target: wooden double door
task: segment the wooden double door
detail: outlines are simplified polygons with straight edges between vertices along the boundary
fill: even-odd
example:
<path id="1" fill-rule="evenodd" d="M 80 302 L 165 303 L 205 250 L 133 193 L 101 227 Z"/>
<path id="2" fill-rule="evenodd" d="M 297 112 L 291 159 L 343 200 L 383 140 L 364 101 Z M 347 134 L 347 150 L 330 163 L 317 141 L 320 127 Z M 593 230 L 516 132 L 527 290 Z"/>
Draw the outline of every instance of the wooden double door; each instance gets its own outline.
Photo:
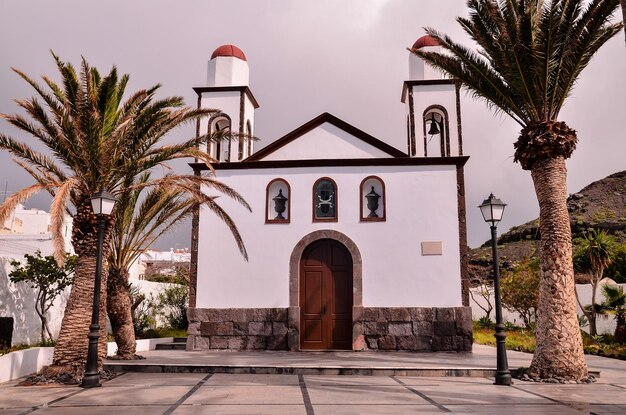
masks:
<path id="1" fill-rule="evenodd" d="M 300 342 L 301 349 L 312 350 L 350 350 L 352 345 L 353 266 L 351 254 L 344 245 L 334 240 L 328 239 L 321 239 L 308 246 L 303 253 L 300 264 L 300 305 L 301 309 L 300 328 Z"/>

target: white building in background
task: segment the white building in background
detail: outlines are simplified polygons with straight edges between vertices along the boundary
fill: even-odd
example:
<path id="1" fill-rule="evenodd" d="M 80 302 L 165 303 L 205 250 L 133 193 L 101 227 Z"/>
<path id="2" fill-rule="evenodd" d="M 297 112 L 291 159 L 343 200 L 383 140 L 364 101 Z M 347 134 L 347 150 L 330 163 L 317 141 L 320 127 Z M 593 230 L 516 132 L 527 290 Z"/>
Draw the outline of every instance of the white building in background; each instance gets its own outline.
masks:
<path id="1" fill-rule="evenodd" d="M 50 214 L 47 212 L 36 208 L 26 209 L 23 204 L 19 204 L 11 216 L 6 219 L 0 228 L 0 234 L 18 234 L 37 235 L 50 233 Z M 71 230 L 71 218 L 68 224 Z"/>
<path id="2" fill-rule="evenodd" d="M 219 203 L 231 216 L 242 235 L 250 257 L 244 261 L 226 226 L 215 214 L 203 208 L 193 221 L 189 341 L 187 349 L 288 349 L 292 350 L 363 349 L 432 351 L 443 350 L 472 350 L 472 322 L 467 289 L 465 208 L 463 167 L 467 160 L 462 148 L 459 82 L 443 78 L 412 53 L 409 57 L 409 79 L 403 83 L 402 100 L 406 109 L 407 148 L 403 152 L 326 112 L 255 153 L 253 140 L 257 102 L 249 87 L 247 58 L 237 46 L 227 45 L 215 49 L 209 62 L 207 86 L 195 88 L 200 106 L 222 110 L 197 128 L 200 134 L 229 129 L 237 139 L 227 142 L 212 143 L 207 150 L 221 163 L 214 165 L 217 179 L 238 191 L 252 207 L 252 213 L 227 197 L 219 197 Z M 433 39 L 425 35 L 415 43 L 414 48 L 440 48 Z M 192 165 L 197 174 L 207 169 L 203 163 Z"/>
<path id="3" fill-rule="evenodd" d="M 179 266 L 188 268 L 191 258 L 191 254 L 188 248 L 180 249 L 171 248 L 169 251 L 160 251 L 149 249 L 142 253 L 129 269 L 129 278 L 132 280 L 144 280 L 149 274 L 160 274 L 175 275 L 175 267 Z"/>
<path id="4" fill-rule="evenodd" d="M 13 261 L 25 261 L 24 254 L 34 255 L 39 250 L 43 256 L 53 255 L 54 246 L 50 229 L 50 214 L 40 209 L 26 209 L 23 205 L 19 205 L 13 214 L 4 223 L 0 232 L 0 316 L 14 318 L 13 344 L 31 344 L 40 341 L 40 320 L 36 313 L 34 306 L 37 292 L 26 283 L 14 284 L 10 282 L 9 275 L 13 268 L 10 264 Z M 54 336 L 58 335 L 69 290 L 58 296 L 53 307 L 49 310 L 48 317 L 49 326 Z M 63 224 L 63 234 L 66 252 L 74 253 L 71 242 L 72 218 L 66 214 Z"/>

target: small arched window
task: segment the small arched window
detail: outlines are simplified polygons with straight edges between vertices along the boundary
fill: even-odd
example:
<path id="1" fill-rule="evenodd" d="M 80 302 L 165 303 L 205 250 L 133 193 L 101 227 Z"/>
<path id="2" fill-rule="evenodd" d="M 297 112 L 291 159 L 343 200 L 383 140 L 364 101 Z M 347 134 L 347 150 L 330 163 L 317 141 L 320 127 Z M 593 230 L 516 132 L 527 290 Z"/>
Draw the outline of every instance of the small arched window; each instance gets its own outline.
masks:
<path id="1" fill-rule="evenodd" d="M 450 155 L 449 128 L 448 114 L 445 108 L 439 105 L 434 105 L 429 107 L 424 111 L 423 118 L 424 140 L 424 155 L 427 157 L 446 157 Z"/>
<path id="2" fill-rule="evenodd" d="M 327 177 L 323 177 L 316 181 L 313 187 L 313 221 L 337 221 L 338 213 L 338 200 L 336 183 L 331 179 Z"/>
<path id="3" fill-rule="evenodd" d="M 214 116 L 209 120 L 209 128 L 208 132 L 211 137 L 208 147 L 208 151 L 211 156 L 212 157 L 219 161 L 230 161 L 229 155 L 230 153 L 230 142 L 231 120 L 226 114 L 221 113 Z"/>
<path id="4" fill-rule="evenodd" d="M 267 186 L 266 191 L 266 223 L 289 223 L 291 210 L 290 207 L 291 196 L 290 191 L 290 187 L 287 181 L 280 178 L 272 180 Z"/>
<path id="5" fill-rule="evenodd" d="M 360 221 L 386 221 L 386 194 L 384 182 L 378 176 L 369 176 L 362 180 L 360 187 L 360 209 Z"/>

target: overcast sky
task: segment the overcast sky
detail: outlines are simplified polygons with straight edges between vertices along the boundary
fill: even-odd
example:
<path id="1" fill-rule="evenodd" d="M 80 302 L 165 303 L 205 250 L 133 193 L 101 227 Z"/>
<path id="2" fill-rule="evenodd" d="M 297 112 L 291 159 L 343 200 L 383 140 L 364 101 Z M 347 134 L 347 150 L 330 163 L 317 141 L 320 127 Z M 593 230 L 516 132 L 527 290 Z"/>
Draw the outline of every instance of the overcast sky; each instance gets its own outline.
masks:
<path id="1" fill-rule="evenodd" d="M 9 69 L 15 66 L 35 78 L 44 73 L 59 79 L 49 50 L 78 66 L 81 56 L 106 73 L 114 63 L 122 73 L 131 74 L 128 92 L 161 83 L 161 95 L 182 95 L 189 106 L 197 103 L 192 87 L 206 84 L 206 63 L 214 49 L 223 44 L 235 44 L 245 52 L 250 68 L 250 86 L 261 107 L 256 112 L 255 133 L 260 139 L 257 150 L 325 111 L 406 152 L 405 107 L 400 101 L 402 82 L 408 78 L 408 47 L 431 26 L 469 44 L 454 17 L 467 15 L 465 0 L 331 0 L 299 1 L 275 0 L 167 1 L 153 0 L 64 1 L 1 0 L 0 13 L 0 113 L 16 112 L 15 98 L 28 98 L 35 92 Z M 607 44 L 587 67 L 560 117 L 579 133 L 579 145 L 569 163 L 568 192 L 576 192 L 588 183 L 626 168 L 626 85 L 626 50 L 622 33 Z M 489 230 L 476 207 L 491 192 L 509 204 L 499 232 L 539 216 L 530 175 L 513 162 L 513 143 L 519 134 L 519 126 L 504 116 L 495 115 L 482 103 L 463 93 L 462 108 L 464 153 L 471 157 L 465 168 L 469 243 L 473 248 L 489 238 Z M 32 183 L 32 179 L 11 161 L 7 153 L 0 153 L 0 193 L 7 185 L 9 193 Z M 189 228 L 187 224 L 158 244 L 159 248 L 189 247 Z M 31 139 L 0 120 L 0 131 L 30 143 Z M 176 131 L 171 140 L 192 137 L 195 128 L 189 126 Z M 42 196 L 34 198 L 27 206 L 49 209 L 49 198 Z"/>

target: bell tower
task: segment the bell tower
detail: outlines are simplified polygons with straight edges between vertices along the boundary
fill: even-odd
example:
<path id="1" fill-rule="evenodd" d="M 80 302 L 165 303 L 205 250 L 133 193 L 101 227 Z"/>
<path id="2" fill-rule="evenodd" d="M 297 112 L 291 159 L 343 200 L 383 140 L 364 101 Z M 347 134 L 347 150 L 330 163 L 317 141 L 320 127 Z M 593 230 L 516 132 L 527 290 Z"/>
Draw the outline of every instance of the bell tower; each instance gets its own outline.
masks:
<path id="1" fill-rule="evenodd" d="M 412 53 L 409 56 L 409 80 L 404 82 L 401 102 L 405 103 L 407 114 L 407 153 L 412 157 L 439 157 L 462 156 L 462 137 L 460 107 L 460 82 L 454 79 L 447 78 L 419 57 Z M 438 52 L 442 49 L 437 40 L 428 35 L 418 38 L 412 48 Z"/>
<path id="2" fill-rule="evenodd" d="M 198 108 L 211 108 L 219 111 L 212 115 L 208 121 L 204 120 L 197 125 L 197 135 L 223 132 L 224 139 L 208 143 L 208 151 L 212 157 L 221 162 L 236 162 L 246 158 L 253 154 L 254 148 L 254 112 L 259 106 L 249 87 L 249 69 L 246 57 L 239 47 L 232 45 L 222 45 L 213 52 L 208 63 L 206 86 L 193 88 L 198 96 Z"/>

